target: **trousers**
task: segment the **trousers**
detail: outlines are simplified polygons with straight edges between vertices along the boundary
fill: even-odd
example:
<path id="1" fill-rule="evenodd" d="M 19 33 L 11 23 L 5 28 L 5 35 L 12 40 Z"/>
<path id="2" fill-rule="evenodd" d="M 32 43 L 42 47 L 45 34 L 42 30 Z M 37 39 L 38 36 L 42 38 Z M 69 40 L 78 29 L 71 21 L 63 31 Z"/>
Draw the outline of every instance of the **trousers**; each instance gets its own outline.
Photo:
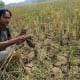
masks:
<path id="1" fill-rule="evenodd" d="M 8 59 L 7 58 L 10 53 L 11 47 L 7 47 L 9 48 L 4 49 L 6 50 L 0 51 L 0 62 L 6 60 L 4 59 Z"/>
<path id="2" fill-rule="evenodd" d="M 6 48 L 5 50 L 1 51 L 0 52 L 0 62 L 5 60 L 5 58 L 6 60 L 8 56 L 14 52 L 11 51 L 14 51 L 18 46 L 15 44 L 11 46 Z"/>

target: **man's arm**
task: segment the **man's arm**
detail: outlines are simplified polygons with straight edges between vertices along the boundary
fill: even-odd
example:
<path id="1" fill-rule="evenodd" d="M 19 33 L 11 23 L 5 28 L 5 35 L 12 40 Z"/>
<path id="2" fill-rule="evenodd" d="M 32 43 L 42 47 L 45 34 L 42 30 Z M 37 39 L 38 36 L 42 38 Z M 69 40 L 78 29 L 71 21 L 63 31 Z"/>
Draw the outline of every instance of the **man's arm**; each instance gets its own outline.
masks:
<path id="1" fill-rule="evenodd" d="M 24 40 L 25 42 L 25 36 L 23 35 L 21 36 L 7 40 L 7 41 L 0 42 L 0 50 L 2 50 L 14 44 L 19 44 L 23 42 Z"/>

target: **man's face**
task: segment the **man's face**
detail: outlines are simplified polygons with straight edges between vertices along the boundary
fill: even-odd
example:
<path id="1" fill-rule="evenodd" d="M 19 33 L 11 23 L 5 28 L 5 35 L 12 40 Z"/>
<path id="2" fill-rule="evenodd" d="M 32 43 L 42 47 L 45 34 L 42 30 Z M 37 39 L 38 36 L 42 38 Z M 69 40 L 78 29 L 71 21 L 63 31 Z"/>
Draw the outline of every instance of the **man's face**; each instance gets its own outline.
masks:
<path id="1" fill-rule="evenodd" d="M 8 25 L 10 21 L 11 17 L 9 13 L 9 12 L 6 11 L 5 14 L 3 14 L 0 18 L 0 25 L 4 27 Z"/>

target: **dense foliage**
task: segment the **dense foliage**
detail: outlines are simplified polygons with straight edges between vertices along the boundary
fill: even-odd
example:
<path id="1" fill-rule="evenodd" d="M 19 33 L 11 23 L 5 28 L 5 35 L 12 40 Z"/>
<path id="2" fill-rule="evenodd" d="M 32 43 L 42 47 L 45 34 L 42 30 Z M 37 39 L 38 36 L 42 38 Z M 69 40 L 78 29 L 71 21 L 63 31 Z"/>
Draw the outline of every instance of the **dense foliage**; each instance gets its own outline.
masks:
<path id="1" fill-rule="evenodd" d="M 5 5 L 3 1 L 0 1 L 0 9 L 5 7 Z"/>
<path id="2" fill-rule="evenodd" d="M 18 59 L 13 58 L 9 64 L 7 69 L 8 73 L 13 73 L 7 80 L 18 80 L 16 79 L 23 80 L 78 80 L 80 79 L 79 75 L 80 75 L 80 38 L 80 1 L 78 0 L 74 1 L 66 0 L 64 1 L 59 1 L 46 3 L 36 4 L 25 6 L 16 7 L 10 8 L 13 14 L 12 20 L 10 26 L 12 33 L 13 36 L 15 36 L 24 28 L 26 28 L 29 33 L 32 33 L 33 42 L 35 43 L 35 49 L 30 48 L 25 42 L 23 46 L 23 47 L 17 50 L 17 53 L 21 54 L 21 53 L 26 55 L 26 59 L 29 60 L 33 55 L 35 52 L 37 55 L 29 64 L 27 61 L 26 65 L 26 69 L 24 71 L 23 68 L 21 66 L 20 61 L 19 63 Z M 12 79 L 11 78 L 12 76 Z"/>

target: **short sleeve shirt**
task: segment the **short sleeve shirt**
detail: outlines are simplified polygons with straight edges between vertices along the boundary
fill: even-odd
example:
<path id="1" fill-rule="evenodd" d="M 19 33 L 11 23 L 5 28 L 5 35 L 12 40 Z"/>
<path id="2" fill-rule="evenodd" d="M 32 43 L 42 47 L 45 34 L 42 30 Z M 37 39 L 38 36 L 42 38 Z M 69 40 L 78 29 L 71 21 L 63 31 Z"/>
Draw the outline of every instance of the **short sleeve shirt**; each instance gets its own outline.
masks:
<path id="1" fill-rule="evenodd" d="M 0 42 L 8 40 L 9 37 L 11 37 L 11 35 L 8 27 L 7 26 L 4 30 L 0 30 Z"/>
<path id="2" fill-rule="evenodd" d="M 0 42 L 2 42 L 8 40 L 9 37 L 11 37 L 10 33 L 9 28 L 6 27 L 4 30 L 0 29 Z M 8 54 L 8 50 L 6 50 L 6 48 L 2 50 L 0 50 L 0 61 L 2 61 L 6 59 L 7 59 Z"/>

